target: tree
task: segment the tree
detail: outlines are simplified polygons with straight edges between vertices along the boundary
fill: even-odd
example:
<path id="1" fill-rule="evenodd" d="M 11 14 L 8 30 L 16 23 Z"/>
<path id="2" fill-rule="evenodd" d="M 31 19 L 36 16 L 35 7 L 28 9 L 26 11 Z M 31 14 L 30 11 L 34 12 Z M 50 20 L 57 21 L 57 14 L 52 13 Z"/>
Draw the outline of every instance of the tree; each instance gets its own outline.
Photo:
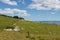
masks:
<path id="1" fill-rule="evenodd" d="M 14 16 L 13 18 L 18 18 L 16 19 L 20 18 L 18 16 Z"/>
<path id="2" fill-rule="evenodd" d="M 24 21 L 24 18 L 22 17 L 15 16 L 12 18 L 23 19 Z"/>

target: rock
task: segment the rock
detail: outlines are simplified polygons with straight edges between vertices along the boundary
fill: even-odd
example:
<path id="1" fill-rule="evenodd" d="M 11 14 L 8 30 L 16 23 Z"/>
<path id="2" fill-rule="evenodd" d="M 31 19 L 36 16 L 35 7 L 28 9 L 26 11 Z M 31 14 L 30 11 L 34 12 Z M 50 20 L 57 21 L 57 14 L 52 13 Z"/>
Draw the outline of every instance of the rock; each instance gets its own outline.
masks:
<path id="1" fill-rule="evenodd" d="M 13 31 L 13 29 L 3 29 L 6 31 Z"/>
<path id="2" fill-rule="evenodd" d="M 20 31 L 19 27 L 17 25 L 14 29 L 14 31 Z"/>

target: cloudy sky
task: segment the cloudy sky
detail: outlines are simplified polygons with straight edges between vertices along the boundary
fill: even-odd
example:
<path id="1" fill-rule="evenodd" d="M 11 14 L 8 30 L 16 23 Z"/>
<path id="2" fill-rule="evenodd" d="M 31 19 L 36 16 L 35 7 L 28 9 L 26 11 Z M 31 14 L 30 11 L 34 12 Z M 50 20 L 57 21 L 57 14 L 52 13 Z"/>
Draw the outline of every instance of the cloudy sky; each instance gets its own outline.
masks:
<path id="1" fill-rule="evenodd" d="M 60 0 L 0 0 L 0 14 L 2 14 L 10 16 L 16 16 L 16 15 L 20 17 L 24 17 L 26 20 L 37 21 L 60 21 Z"/>

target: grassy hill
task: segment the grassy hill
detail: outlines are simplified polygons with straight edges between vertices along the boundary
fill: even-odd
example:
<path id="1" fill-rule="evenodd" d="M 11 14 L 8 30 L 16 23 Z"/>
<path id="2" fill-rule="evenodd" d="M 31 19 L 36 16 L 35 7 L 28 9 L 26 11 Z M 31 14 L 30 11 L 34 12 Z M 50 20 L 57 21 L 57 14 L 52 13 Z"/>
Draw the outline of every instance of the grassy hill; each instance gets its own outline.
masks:
<path id="1" fill-rule="evenodd" d="M 12 18 L 10 17 L 0 16 L 0 29 L 3 29 L 8 26 L 13 26 L 11 25 L 19 19 Z"/>
<path id="2" fill-rule="evenodd" d="M 0 16 L 0 31 L 1 29 L 0 34 L 0 40 L 60 40 L 60 25 L 54 24 L 42 23 L 41 21 L 40 23 L 38 22 L 27 21 L 14 18 L 2 16 Z M 19 27 L 20 31 L 19 32 L 9 31 L 11 32 L 7 31 L 4 31 L 3 29 L 8 26 L 12 26 L 13 28 L 12 24 L 14 24 L 15 22 L 18 27 Z M 31 37 L 27 38 L 28 34 L 29 35 Z M 29 32 L 30 33 L 28 33 L 28 32 Z"/>

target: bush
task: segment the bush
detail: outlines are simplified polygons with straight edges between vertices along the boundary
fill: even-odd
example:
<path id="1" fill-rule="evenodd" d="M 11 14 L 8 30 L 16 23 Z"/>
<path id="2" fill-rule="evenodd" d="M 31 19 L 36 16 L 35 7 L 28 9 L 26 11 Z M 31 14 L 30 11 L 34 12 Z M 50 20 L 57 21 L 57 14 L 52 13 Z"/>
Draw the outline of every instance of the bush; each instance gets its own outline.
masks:
<path id="1" fill-rule="evenodd" d="M 6 29 L 14 29 L 14 27 L 7 26 Z"/>
<path id="2" fill-rule="evenodd" d="M 22 17 L 15 16 L 12 18 L 23 19 L 24 21 L 24 18 Z"/>
<path id="3" fill-rule="evenodd" d="M 18 18 L 16 19 L 20 18 L 18 16 L 14 16 L 13 18 Z"/>

